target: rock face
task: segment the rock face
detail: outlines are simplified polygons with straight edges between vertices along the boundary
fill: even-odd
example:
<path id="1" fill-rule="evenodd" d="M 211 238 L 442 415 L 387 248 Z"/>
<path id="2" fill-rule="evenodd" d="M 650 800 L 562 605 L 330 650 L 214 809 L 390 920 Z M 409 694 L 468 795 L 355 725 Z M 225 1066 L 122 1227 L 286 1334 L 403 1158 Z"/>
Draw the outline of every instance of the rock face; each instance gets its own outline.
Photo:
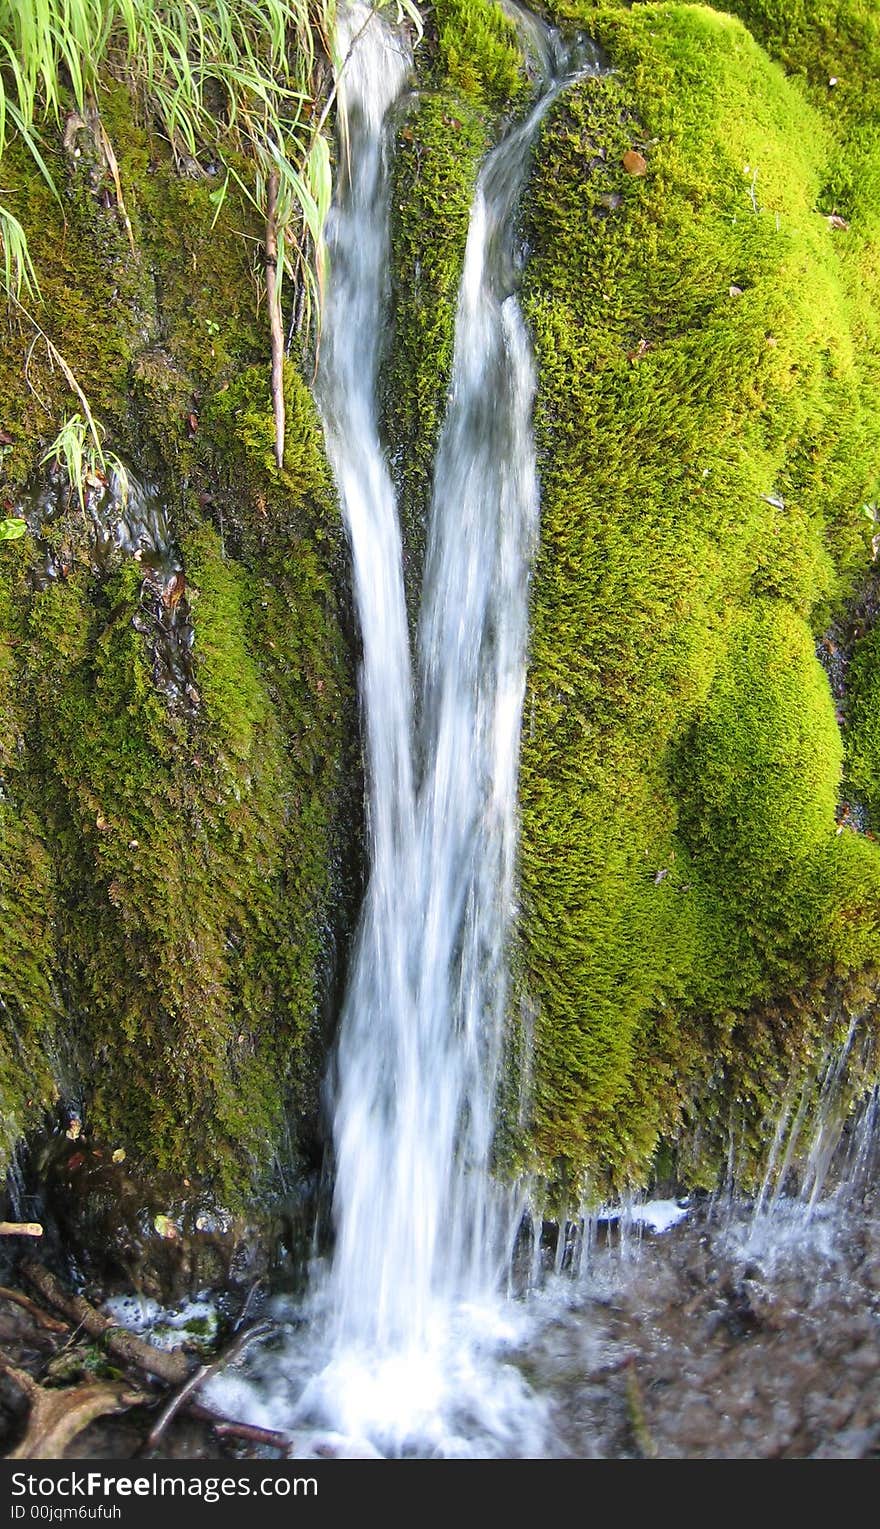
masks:
<path id="1" fill-rule="evenodd" d="M 521 771 L 521 910 L 514 969 L 535 1055 L 512 1022 L 512 1050 L 535 1080 L 526 1112 L 513 1085 L 503 1151 L 566 1186 L 643 1177 L 661 1143 L 705 1183 L 716 1176 L 732 1128 L 756 1144 L 793 1069 L 808 1067 L 856 1016 L 854 1090 L 871 1072 L 880 931 L 880 851 L 868 832 L 880 797 L 877 640 L 865 623 L 837 710 L 814 643 L 862 595 L 875 551 L 880 429 L 873 401 L 880 369 L 878 29 L 858 4 L 777 6 L 742 0 L 739 19 L 699 6 L 559 3 L 555 19 L 596 39 L 611 68 L 563 92 L 542 125 L 522 221 L 523 299 L 537 354 L 542 511 Z M 317 1151 L 317 1095 L 333 1018 L 334 959 L 359 882 L 359 776 L 346 552 L 308 381 L 310 369 L 286 364 L 287 453 L 275 469 L 266 336 L 248 251 L 264 232 L 233 188 L 219 207 L 216 167 L 174 157 L 118 86 L 99 101 L 124 192 L 131 242 L 93 128 L 77 119 L 45 133 L 61 209 L 18 141 L 3 152 L 3 184 L 30 238 L 43 303 L 0 336 L 3 513 L 24 512 L 31 534 L 0 544 L 1 1092 L 5 1154 L 56 1107 L 56 1146 L 76 1113 L 84 1142 L 64 1145 L 63 1172 L 97 1174 L 103 1211 L 115 1161 L 128 1204 L 213 1196 L 235 1213 L 267 1182 L 282 1139 L 301 1169 Z M 382 375 L 384 428 L 401 499 L 409 580 L 419 583 L 431 465 L 449 381 L 455 299 L 477 166 L 505 116 L 521 111 L 531 92 L 530 63 L 513 25 L 491 0 L 439 0 L 416 58 L 421 87 L 397 120 L 392 275 L 394 318 Z M 72 404 L 41 331 L 64 353 L 121 456 L 156 505 L 163 538 L 101 531 L 101 484 L 84 507 L 38 463 Z M 836 811 L 842 784 L 859 793 L 869 817 Z"/>

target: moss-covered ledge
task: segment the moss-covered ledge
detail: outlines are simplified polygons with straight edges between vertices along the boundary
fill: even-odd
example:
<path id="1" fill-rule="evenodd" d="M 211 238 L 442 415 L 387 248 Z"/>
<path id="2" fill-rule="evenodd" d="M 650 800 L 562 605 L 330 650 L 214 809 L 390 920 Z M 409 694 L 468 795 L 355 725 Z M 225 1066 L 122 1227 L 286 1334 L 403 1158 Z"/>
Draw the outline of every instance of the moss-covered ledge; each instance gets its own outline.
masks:
<path id="1" fill-rule="evenodd" d="M 62 208 L 14 142 L 3 157 L 4 186 L 27 231 L 43 298 L 32 315 L 73 369 L 108 437 L 161 510 L 171 582 L 135 550 L 97 544 L 93 522 L 99 491 L 86 510 L 56 482 L 51 519 L 41 513 L 37 461 L 77 402 L 32 323 L 20 317 L 0 334 L 4 497 L 28 514 L 29 535 L 0 546 L 3 710 L 0 893 L 4 918 L 0 1060 L 4 1162 L 22 1132 L 39 1127 L 62 1094 L 58 1142 L 63 1155 L 105 1165 L 114 1153 L 148 1205 L 154 1184 L 163 1209 L 173 1187 L 238 1210 L 269 1184 L 279 1153 L 307 1167 L 317 1152 L 316 1118 L 342 886 L 342 838 L 357 829 L 357 780 L 345 562 L 335 498 L 309 387 L 292 363 L 286 373 L 288 431 L 283 472 L 273 464 L 267 332 L 250 252 L 263 235 L 245 199 L 230 191 L 218 214 L 218 178 L 211 164 L 178 166 L 123 90 L 113 87 L 100 105 L 114 147 L 135 247 L 131 251 L 109 171 L 87 129 L 47 136 L 47 152 Z M 161 657 L 172 630 L 187 672 L 175 690 Z M 73 1114 L 75 1141 L 62 1131 Z"/>
<path id="2" fill-rule="evenodd" d="M 380 382 L 382 424 L 398 495 L 410 612 L 415 612 L 423 565 L 433 462 L 451 379 L 455 313 L 472 200 L 481 160 L 510 117 L 520 112 L 529 96 L 528 64 L 512 22 L 494 0 L 440 0 L 425 9 L 426 34 L 415 55 L 415 82 L 395 121 L 392 167 L 390 332 Z"/>

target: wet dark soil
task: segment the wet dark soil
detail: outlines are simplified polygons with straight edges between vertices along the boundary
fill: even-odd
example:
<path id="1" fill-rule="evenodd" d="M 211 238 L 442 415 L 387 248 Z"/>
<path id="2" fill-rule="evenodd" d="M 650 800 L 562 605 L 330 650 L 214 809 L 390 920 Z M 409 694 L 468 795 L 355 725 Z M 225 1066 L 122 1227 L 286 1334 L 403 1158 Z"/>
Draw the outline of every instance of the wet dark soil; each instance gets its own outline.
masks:
<path id="1" fill-rule="evenodd" d="M 567 1311 L 540 1332 L 523 1364 L 532 1384 L 551 1398 L 554 1456 L 587 1458 L 880 1458 L 880 1217 L 876 1197 L 837 1216 L 831 1208 L 807 1222 L 803 1208 L 782 1205 L 753 1231 L 745 1211 L 726 1216 L 698 1209 L 672 1230 L 593 1248 L 587 1272 Z"/>

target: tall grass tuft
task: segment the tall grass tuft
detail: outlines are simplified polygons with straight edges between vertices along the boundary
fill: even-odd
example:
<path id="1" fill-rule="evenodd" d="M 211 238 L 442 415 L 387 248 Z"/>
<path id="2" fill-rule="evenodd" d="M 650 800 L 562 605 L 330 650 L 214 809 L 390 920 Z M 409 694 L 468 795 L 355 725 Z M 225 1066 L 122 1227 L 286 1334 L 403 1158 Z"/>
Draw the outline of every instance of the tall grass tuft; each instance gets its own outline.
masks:
<path id="1" fill-rule="evenodd" d="M 174 153 L 195 158 L 207 153 L 226 162 L 224 189 L 233 177 L 264 216 L 270 177 L 277 175 L 278 283 L 291 274 L 304 284 L 306 315 L 312 314 L 320 303 L 323 224 L 331 194 L 331 158 L 322 131 L 327 112 L 316 109 L 325 90 L 323 60 L 331 58 L 335 0 L 94 0 L 0 0 L 0 159 L 12 133 L 23 139 L 49 185 L 53 183 L 39 144 L 44 121 L 59 118 L 72 102 L 79 111 L 99 105 L 103 80 L 122 81 L 146 101 Z M 8 293 L 37 292 L 24 229 L 7 209 L 0 207 L 0 277 Z M 378 0 L 377 10 L 390 3 L 422 30 L 415 0 Z M 251 167 L 247 178 L 239 168 L 243 161 Z"/>

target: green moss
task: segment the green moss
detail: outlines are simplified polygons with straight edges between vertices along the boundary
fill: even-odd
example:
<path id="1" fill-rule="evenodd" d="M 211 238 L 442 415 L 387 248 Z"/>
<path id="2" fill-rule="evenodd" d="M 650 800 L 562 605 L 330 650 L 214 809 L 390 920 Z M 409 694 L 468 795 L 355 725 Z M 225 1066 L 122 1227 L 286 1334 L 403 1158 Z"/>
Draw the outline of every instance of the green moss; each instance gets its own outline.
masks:
<path id="1" fill-rule="evenodd" d="M 678 744 L 679 768 L 674 772 L 679 804 L 679 830 L 692 855 L 735 907 L 737 922 L 748 943 L 763 939 L 770 959 L 783 931 L 795 931 L 805 910 L 798 907 L 804 870 L 835 834 L 834 823 L 842 761 L 842 744 L 831 694 L 803 621 L 783 602 L 754 603 L 730 633 L 724 661 L 698 718 Z"/>
<path id="2" fill-rule="evenodd" d="M 737 21 L 700 7 L 653 5 L 589 13 L 614 72 L 564 93 L 544 124 L 530 199 L 525 300 L 540 363 L 536 419 L 541 456 L 542 536 L 534 587 L 532 653 L 522 761 L 523 984 L 538 1007 L 533 1151 L 565 1178 L 640 1175 L 659 1134 L 675 1135 L 715 1046 L 735 1081 L 751 1064 L 730 1041 L 740 1013 L 821 973 L 852 971 L 877 960 L 878 849 L 835 825 L 843 750 L 830 694 L 812 639 L 867 566 L 867 522 L 860 510 L 877 479 L 880 445 L 871 387 L 877 352 L 862 347 L 871 317 L 848 236 L 830 225 L 821 202 L 836 144 L 833 128 Z M 823 1013 L 803 1005 L 805 1044 L 826 1025 Z M 770 1023 L 766 1040 L 784 1072 L 789 1051 Z M 645 175 L 628 174 L 622 159 L 632 149 L 646 160 Z"/>
<path id="3" fill-rule="evenodd" d="M 0 1015 L 0 1155 L 7 1157 L 26 1127 L 32 1126 L 55 1093 L 50 1062 L 61 1012 L 54 934 L 56 893 L 51 858 L 33 793 L 32 762 L 25 732 L 26 713 L 20 690 L 19 653 L 21 634 L 13 608 L 12 593 L 21 576 L 26 550 L 19 543 L 0 548 L 0 747 Z"/>
<path id="4" fill-rule="evenodd" d="M 96 1142 L 125 1149 L 133 1174 L 208 1186 L 238 1207 L 265 1181 L 281 1139 L 301 1153 L 312 1151 L 323 1044 L 319 1022 L 331 958 L 332 881 L 344 804 L 343 742 L 352 711 L 341 621 L 345 587 L 338 517 L 314 407 L 302 377 L 287 369 L 288 439 L 284 474 L 274 468 L 266 332 L 245 235 L 258 233 L 244 201 L 231 192 L 218 217 L 215 174 L 178 174 L 167 147 L 140 124 L 125 91 L 113 90 L 100 103 L 120 169 L 135 247 L 131 252 L 106 169 L 85 129 L 77 134 L 78 159 L 57 143 L 48 150 L 64 202 L 66 225 L 25 155 L 4 155 L 4 183 L 28 230 L 44 297 L 36 317 L 74 368 L 118 451 L 159 484 L 187 584 L 174 619 L 192 634 L 190 696 L 168 691 L 158 658 L 168 611 L 139 562 L 114 550 L 98 557 L 89 521 L 73 502 L 33 537 L 0 548 L 10 579 L 1 608 L 4 824 L 0 901 L 10 924 L 1 961 L 5 1015 L 0 1073 L 8 1146 L 52 1096 L 56 1077 L 81 1096 L 87 1130 Z M 13 449 L 3 455 L 4 491 L 14 497 L 75 400 L 39 342 L 24 369 L 34 331 L 22 320 L 0 345 L 0 371 Z"/>
<path id="5" fill-rule="evenodd" d="M 874 826 L 880 825 L 880 629 L 875 625 L 856 646 L 847 681 L 848 692 L 846 742 L 848 780 L 866 803 Z"/>
<path id="6" fill-rule="evenodd" d="M 867 570 L 880 455 L 880 220 L 877 17 L 857 0 L 734 4 L 746 22 L 697 6 L 561 3 L 553 13 L 590 26 L 614 71 L 564 91 L 544 122 L 523 231 L 530 257 L 523 296 L 541 364 L 536 416 L 544 499 L 522 764 L 520 986 L 536 1013 L 535 1113 L 521 1154 L 565 1184 L 642 1176 L 659 1140 L 688 1142 L 695 1181 L 711 1183 L 731 1121 L 756 1157 L 785 1080 L 814 1060 L 851 1012 L 867 1016 L 880 950 L 880 851 L 834 820 L 843 753 L 830 694 L 811 645 Z M 207 1179 L 240 1203 L 265 1174 L 289 1097 L 306 1150 L 324 1044 L 318 1021 L 342 857 L 339 821 L 357 822 L 358 775 L 350 662 L 344 640 L 347 565 L 317 418 L 305 380 L 288 364 L 285 467 L 275 467 L 264 317 L 258 313 L 250 252 L 263 233 L 233 190 L 221 209 L 211 166 L 178 168 L 118 88 L 100 99 L 120 168 L 135 248 L 132 254 L 106 166 L 87 130 L 78 133 L 79 158 L 48 145 L 65 219 L 19 145 L 4 154 L 4 195 L 27 228 L 45 300 L 36 317 L 69 359 L 118 448 L 162 484 L 188 585 L 179 619 L 192 621 L 193 694 L 185 705 L 156 682 L 157 596 L 137 564 L 114 553 L 101 570 L 87 525 L 72 506 L 35 539 L 1 548 L 0 673 L 4 1037 L 0 1070 L 8 1144 L 52 1096 L 53 1076 L 80 1081 L 93 1134 L 125 1149 L 133 1169 Z M 443 0 L 430 15 L 417 92 L 398 123 L 392 226 L 393 325 L 382 375 L 382 409 L 401 501 L 411 595 L 419 581 L 431 471 L 451 370 L 456 295 L 478 162 L 529 88 L 513 26 L 489 0 Z M 74 400 L 30 324 L 16 320 L 0 350 L 4 492 L 14 497 Z M 874 635 L 852 663 L 847 771 L 877 813 Z M 625 173 L 629 149 L 645 158 L 644 176 Z"/>
<path id="7" fill-rule="evenodd" d="M 453 90 L 495 112 L 509 111 L 526 89 L 523 56 L 515 25 L 500 7 L 491 0 L 436 0 L 433 11 L 439 54 L 444 75 Z"/>
<path id="8" fill-rule="evenodd" d="M 451 377 L 456 301 L 467 235 L 469 214 L 480 161 L 488 146 L 490 132 L 483 112 L 473 101 L 444 88 L 415 98 L 399 131 L 393 169 L 391 264 L 392 276 L 392 340 L 380 383 L 384 432 L 391 445 L 391 461 L 398 493 L 409 595 L 412 602 L 424 560 L 425 530 L 433 462 Z"/>
<path id="9" fill-rule="evenodd" d="M 514 25 L 494 0 L 442 0 L 428 13 L 426 37 L 416 56 L 420 84 L 399 124 L 394 151 L 391 232 L 392 332 L 380 379 L 380 408 L 398 495 L 410 610 L 414 610 L 424 557 L 426 520 L 433 462 L 451 378 L 456 301 L 468 230 L 469 215 L 480 162 L 501 128 L 500 117 L 521 110 L 529 89 L 524 56 Z"/>

